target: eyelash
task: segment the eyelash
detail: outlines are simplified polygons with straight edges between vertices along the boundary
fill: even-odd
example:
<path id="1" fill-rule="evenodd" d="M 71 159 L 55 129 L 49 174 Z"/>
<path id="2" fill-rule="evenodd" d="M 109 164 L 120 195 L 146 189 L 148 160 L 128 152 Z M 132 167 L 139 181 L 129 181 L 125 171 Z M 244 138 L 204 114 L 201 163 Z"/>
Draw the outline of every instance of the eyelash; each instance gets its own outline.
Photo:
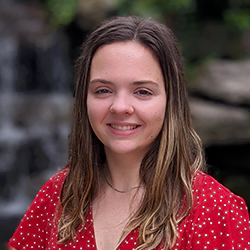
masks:
<path id="1" fill-rule="evenodd" d="M 106 94 L 111 93 L 111 91 L 107 89 L 100 89 L 96 91 L 95 90 L 94 94 Z"/>
<path id="2" fill-rule="evenodd" d="M 153 95 L 152 92 L 149 91 L 144 89 L 140 89 L 142 90 L 136 90 L 138 91 L 134 92 L 135 95 L 144 96 L 144 97 Z M 112 91 L 108 89 L 99 89 L 95 91 L 94 94 L 101 95 L 109 94 L 113 92 Z"/>
<path id="3" fill-rule="evenodd" d="M 149 96 L 153 95 L 152 92 L 148 91 L 149 90 L 141 89 L 143 90 L 139 90 L 134 93 L 141 95 L 142 96 Z"/>

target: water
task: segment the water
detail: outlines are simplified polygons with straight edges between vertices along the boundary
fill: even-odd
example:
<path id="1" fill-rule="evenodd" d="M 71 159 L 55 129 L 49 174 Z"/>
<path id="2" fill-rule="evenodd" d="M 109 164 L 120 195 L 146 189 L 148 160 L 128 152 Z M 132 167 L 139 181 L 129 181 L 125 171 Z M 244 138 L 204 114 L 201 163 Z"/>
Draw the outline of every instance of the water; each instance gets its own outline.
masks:
<path id="1" fill-rule="evenodd" d="M 68 136 L 70 132 L 72 106 L 73 100 L 70 89 L 72 78 L 72 67 L 69 55 L 69 47 L 67 39 L 62 32 L 50 30 L 46 23 L 41 9 L 31 7 L 9 0 L 0 0 L 0 7 L 0 212 L 0 242 L 7 241 L 14 231 L 16 226 L 38 191 L 49 178 L 66 164 L 68 148 Z"/>
<path id="2" fill-rule="evenodd" d="M 67 155 L 68 135 L 70 132 L 70 116 L 72 105 L 72 99 L 69 95 L 61 94 L 50 94 L 39 96 L 29 96 L 14 94 L 10 95 L 6 98 L 12 102 L 13 112 L 4 117 L 0 131 L 0 177 L 1 185 L 0 208 L 2 216 L 10 216 L 14 211 L 23 214 L 32 199 L 42 184 L 60 168 L 64 166 L 67 160 Z M 22 126 L 15 122 L 16 117 L 25 111 L 26 106 L 33 105 L 33 112 L 23 115 Z M 5 100 L 5 95 L 0 95 L 1 100 Z M 34 178 L 39 178 L 40 181 L 33 181 Z M 4 106 L 0 106 L 0 110 L 4 110 Z M 36 191 L 30 192 L 31 187 Z M 38 113 L 44 109 L 44 112 Z"/>

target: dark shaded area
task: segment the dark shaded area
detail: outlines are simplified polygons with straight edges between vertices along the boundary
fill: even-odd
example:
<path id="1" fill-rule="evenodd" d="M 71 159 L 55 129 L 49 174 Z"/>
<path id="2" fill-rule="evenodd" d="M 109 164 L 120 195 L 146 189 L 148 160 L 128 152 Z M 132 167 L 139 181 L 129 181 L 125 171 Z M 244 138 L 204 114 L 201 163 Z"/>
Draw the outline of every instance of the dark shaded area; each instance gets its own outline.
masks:
<path id="1" fill-rule="evenodd" d="M 223 14 L 226 8 L 227 9 L 229 6 L 229 0 L 201 0 L 196 0 L 195 3 L 197 7 L 197 19 L 200 21 L 214 20 L 219 21 L 223 20 Z"/>
<path id="2" fill-rule="evenodd" d="M 236 144 L 226 145 L 216 145 L 205 148 L 205 152 L 208 166 L 208 173 L 227 187 L 232 191 L 238 195 L 242 196 L 250 207 L 250 195 L 249 190 L 245 187 L 249 186 L 250 180 L 250 143 L 237 145 Z"/>
<path id="3" fill-rule="evenodd" d="M 47 153 L 45 152 L 44 143 L 42 138 L 38 138 L 26 142 L 19 145 L 13 153 L 13 165 L 12 163 L 13 168 L 9 169 L 5 172 L 0 173 L 0 182 L 1 184 L 0 189 L 1 197 L 5 199 L 10 200 L 14 194 L 14 190 L 10 187 L 15 187 L 19 180 L 23 176 L 27 176 L 32 177 L 33 175 L 37 176 L 43 172 L 50 167 L 50 160 Z M 0 153 L 4 150 L 0 149 Z"/>
<path id="4" fill-rule="evenodd" d="M 20 221 L 20 218 L 18 217 L 7 218 L 1 217 L 0 220 L 1 229 L 0 240 L 0 250 L 5 250 L 7 249 L 6 246 L 8 239 L 12 236 L 13 232 L 13 228 L 16 228 L 18 225 Z"/>
<path id="5" fill-rule="evenodd" d="M 57 91 L 62 92 L 69 92 L 69 82 L 71 82 L 72 74 L 72 65 L 70 64 L 68 48 L 69 48 L 67 37 L 62 32 L 58 31 L 47 36 L 41 37 L 41 42 L 32 43 L 26 40 L 21 40 L 18 49 L 17 82 L 14 89 L 18 92 L 31 93 L 45 93 Z"/>
<path id="6" fill-rule="evenodd" d="M 213 167 L 215 170 L 215 175 L 222 172 L 225 173 L 234 175 L 238 173 L 245 175 L 250 175 L 250 167 L 249 169 L 250 161 L 250 143 L 245 143 L 247 144 L 234 145 L 236 144 L 228 145 L 220 145 L 210 146 L 206 148 L 205 149 L 206 156 L 208 165 Z"/>
<path id="7" fill-rule="evenodd" d="M 80 54 L 80 51 L 82 43 L 83 43 L 90 31 L 81 29 L 77 23 L 77 22 L 76 18 L 74 21 L 64 28 L 64 31 L 67 36 L 69 40 L 70 48 L 70 57 L 72 64 L 73 65 Z"/>

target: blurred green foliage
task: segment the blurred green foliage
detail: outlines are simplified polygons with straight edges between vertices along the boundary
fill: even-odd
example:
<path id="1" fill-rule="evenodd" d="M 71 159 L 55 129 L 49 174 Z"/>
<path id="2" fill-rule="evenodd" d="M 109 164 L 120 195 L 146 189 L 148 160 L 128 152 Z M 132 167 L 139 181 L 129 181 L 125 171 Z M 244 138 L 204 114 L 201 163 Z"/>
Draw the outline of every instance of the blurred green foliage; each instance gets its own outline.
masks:
<path id="1" fill-rule="evenodd" d="M 137 15 L 143 17 L 152 17 L 160 22 L 164 23 L 174 31 L 179 41 L 180 47 L 185 58 L 185 62 L 190 71 L 193 75 L 191 64 L 201 64 L 205 61 L 211 60 L 217 58 L 240 59 L 244 58 L 247 54 L 242 49 L 239 37 L 246 31 L 250 30 L 250 0 L 158 0 L 108 0 L 113 3 L 113 9 L 112 14 L 119 15 Z M 96 1 L 98 3 L 107 4 L 106 1 L 101 2 L 96 0 L 45 0 L 46 7 L 50 15 L 51 24 L 55 27 L 61 27 L 69 25 L 77 16 L 79 9 L 79 5 L 82 9 L 90 1 Z"/>
<path id="2" fill-rule="evenodd" d="M 180 13 L 193 11 L 195 6 L 193 0 L 167 0 L 169 1 L 163 0 L 139 0 L 135 1 L 125 0 L 116 0 L 116 5 L 118 10 L 118 14 L 123 15 L 138 15 L 144 17 L 150 16 L 158 20 L 158 21 L 162 21 L 164 20 L 166 15 L 171 15 Z"/>
<path id="3" fill-rule="evenodd" d="M 250 0 L 229 0 L 229 4 L 228 9 L 225 10 L 224 15 L 224 21 L 233 27 L 235 27 L 241 30 L 245 30 L 250 28 Z"/>
<path id="4" fill-rule="evenodd" d="M 205 10 L 207 6 L 213 9 L 213 13 L 206 19 L 216 20 L 227 25 L 233 29 L 245 30 L 250 28 L 250 0 L 226 0 L 219 2 L 217 0 L 203 1 L 203 3 L 199 0 L 139 0 L 135 1 L 127 0 L 116 0 L 116 4 L 119 14 L 124 15 L 137 15 L 145 17 L 150 15 L 159 21 L 163 21 L 169 16 L 177 18 L 181 16 L 186 15 L 186 21 L 194 21 L 194 17 L 196 22 L 200 22 L 202 18 L 201 12 L 200 5 Z M 218 6 L 220 9 L 222 5 L 222 18 L 218 20 Z M 200 16 L 200 19 L 196 18 Z"/>
<path id="5" fill-rule="evenodd" d="M 250 6 L 248 9 L 238 8 L 234 8 L 226 10 L 224 14 L 225 21 L 227 24 L 240 30 L 245 30 L 249 29 L 250 25 Z"/>
<path id="6" fill-rule="evenodd" d="M 52 25 L 56 27 L 60 26 L 64 26 L 69 24 L 69 23 L 73 21 L 77 13 L 77 10 L 79 3 L 82 0 L 46 0 L 45 5 L 47 9 L 50 14 L 50 20 Z"/>
<path id="7" fill-rule="evenodd" d="M 236 28 L 240 30 L 250 29 L 250 0 L 224 0 L 219 2 L 216 0 L 205 1 L 195 0 L 138 0 L 134 1 L 128 0 L 113 0 L 118 15 L 138 15 L 144 17 L 150 16 L 160 21 L 164 21 L 169 17 L 176 18 L 185 16 L 187 22 L 193 21 L 194 17 L 198 17 L 200 11 L 199 6 L 203 6 L 206 10 L 206 6 L 214 6 L 214 13 L 210 16 L 210 20 L 219 15 L 215 12 L 219 11 L 216 8 L 224 3 L 222 17 L 219 21 L 232 28 Z M 86 0 L 45 0 L 45 4 L 51 18 L 51 23 L 56 26 L 64 26 L 69 24 L 76 17 L 78 8 L 80 2 L 84 2 Z M 195 20 L 195 22 L 200 22 L 199 18 Z"/>

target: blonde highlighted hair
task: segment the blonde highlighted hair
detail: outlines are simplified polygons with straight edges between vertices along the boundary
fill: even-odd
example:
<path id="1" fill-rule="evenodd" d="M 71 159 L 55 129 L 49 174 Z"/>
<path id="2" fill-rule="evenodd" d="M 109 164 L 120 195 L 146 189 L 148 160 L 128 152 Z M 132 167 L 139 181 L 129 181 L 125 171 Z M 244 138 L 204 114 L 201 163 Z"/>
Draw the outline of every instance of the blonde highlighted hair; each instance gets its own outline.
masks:
<path id="1" fill-rule="evenodd" d="M 91 127 L 88 119 L 86 103 L 89 83 L 89 75 L 92 58 L 99 47 L 104 45 L 122 41 L 135 41 L 150 49 L 160 65 L 164 77 L 167 103 L 164 123 L 161 131 L 150 150 L 145 156 L 141 164 L 140 171 L 141 180 L 145 187 L 145 194 L 140 206 L 127 225 L 124 231 L 129 231 L 135 228 L 139 228 L 139 244 L 137 249 L 153 249 L 162 242 L 166 248 L 173 246 L 178 236 L 177 226 L 188 214 L 192 206 L 192 178 L 198 170 L 204 168 L 203 152 L 200 140 L 192 126 L 184 75 L 182 59 L 175 36 L 168 28 L 152 19 L 143 19 L 133 16 L 128 17 L 115 17 L 105 21 L 91 33 L 83 45 L 80 57 L 77 62 L 77 78 L 75 88 L 75 100 L 73 124 L 69 147 L 69 160 L 66 168 L 70 169 L 64 184 L 61 197 L 62 213 L 59 225 L 59 243 L 63 243 L 74 237 L 75 229 L 82 223 L 93 199 L 97 194 L 100 186 L 101 168 L 105 161 L 105 155 L 102 143 L 98 140 Z"/>

